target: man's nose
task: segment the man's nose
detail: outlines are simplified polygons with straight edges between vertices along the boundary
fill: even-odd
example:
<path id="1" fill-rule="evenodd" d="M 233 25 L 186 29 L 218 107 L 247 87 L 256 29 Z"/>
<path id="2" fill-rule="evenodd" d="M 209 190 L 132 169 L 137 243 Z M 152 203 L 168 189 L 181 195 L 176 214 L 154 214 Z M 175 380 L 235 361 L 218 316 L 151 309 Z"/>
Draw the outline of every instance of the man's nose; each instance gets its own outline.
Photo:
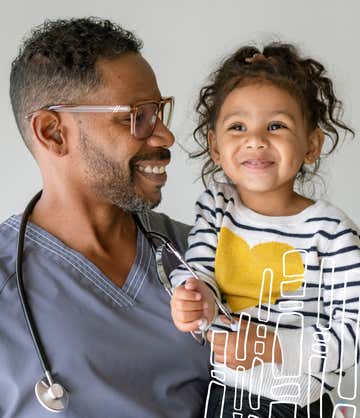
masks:
<path id="1" fill-rule="evenodd" d="M 148 144 L 155 147 L 161 147 L 168 148 L 172 146 L 175 140 L 173 133 L 172 133 L 166 125 L 162 122 L 160 118 L 158 118 L 152 135 L 148 138 L 147 139 Z"/>

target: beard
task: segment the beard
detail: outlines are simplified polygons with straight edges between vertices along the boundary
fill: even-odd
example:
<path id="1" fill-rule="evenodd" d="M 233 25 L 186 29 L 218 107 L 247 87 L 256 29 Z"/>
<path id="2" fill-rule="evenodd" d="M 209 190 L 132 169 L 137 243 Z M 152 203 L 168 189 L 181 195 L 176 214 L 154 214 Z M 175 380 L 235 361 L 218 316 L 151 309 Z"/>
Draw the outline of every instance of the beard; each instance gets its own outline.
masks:
<path id="1" fill-rule="evenodd" d="M 135 173 L 135 163 L 142 160 L 161 159 L 170 159 L 170 153 L 168 149 L 160 148 L 151 153 L 135 155 L 130 161 L 127 169 L 116 161 L 104 153 L 102 149 L 88 139 L 87 135 L 81 132 L 78 145 L 82 158 L 85 163 L 85 180 L 98 197 L 105 200 L 127 212 L 138 212 L 150 210 L 158 205 L 161 200 L 161 196 L 155 200 L 148 199 L 136 191 L 136 186 L 134 181 Z"/>

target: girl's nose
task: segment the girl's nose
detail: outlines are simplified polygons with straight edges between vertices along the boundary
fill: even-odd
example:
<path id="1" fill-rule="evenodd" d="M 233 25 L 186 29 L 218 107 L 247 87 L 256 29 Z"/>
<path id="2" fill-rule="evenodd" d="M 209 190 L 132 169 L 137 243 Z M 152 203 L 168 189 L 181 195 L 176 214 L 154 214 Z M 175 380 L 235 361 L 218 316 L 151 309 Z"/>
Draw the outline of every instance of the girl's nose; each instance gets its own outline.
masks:
<path id="1" fill-rule="evenodd" d="M 260 134 L 251 134 L 246 138 L 245 147 L 249 149 L 259 149 L 266 148 L 268 145 L 268 141 Z"/>

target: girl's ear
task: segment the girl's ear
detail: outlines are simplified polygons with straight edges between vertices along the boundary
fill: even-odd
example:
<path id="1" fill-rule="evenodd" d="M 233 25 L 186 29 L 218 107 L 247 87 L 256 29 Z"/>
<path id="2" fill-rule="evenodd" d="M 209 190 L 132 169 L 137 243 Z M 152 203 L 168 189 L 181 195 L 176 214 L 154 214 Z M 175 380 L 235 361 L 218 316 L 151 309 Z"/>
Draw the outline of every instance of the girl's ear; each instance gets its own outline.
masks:
<path id="1" fill-rule="evenodd" d="M 310 135 L 308 139 L 308 150 L 305 156 L 304 160 L 305 164 L 312 164 L 316 162 L 316 161 L 320 156 L 324 141 L 325 137 L 323 130 L 319 128 L 316 128 Z"/>
<path id="2" fill-rule="evenodd" d="M 207 138 L 208 138 L 208 143 L 210 155 L 215 164 L 219 164 L 220 160 L 220 157 L 217 144 L 215 132 L 213 130 L 209 130 Z"/>

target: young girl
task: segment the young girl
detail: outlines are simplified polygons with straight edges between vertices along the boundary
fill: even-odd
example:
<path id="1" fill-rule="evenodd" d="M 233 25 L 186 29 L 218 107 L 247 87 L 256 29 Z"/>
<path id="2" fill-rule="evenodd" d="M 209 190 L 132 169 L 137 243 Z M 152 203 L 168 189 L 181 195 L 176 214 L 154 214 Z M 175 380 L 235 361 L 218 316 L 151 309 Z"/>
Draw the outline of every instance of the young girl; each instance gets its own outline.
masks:
<path id="1" fill-rule="evenodd" d="M 316 417 L 326 410 L 324 394 L 337 386 L 342 375 L 358 361 L 358 346 L 360 279 L 360 250 L 358 229 L 342 211 L 324 200 L 312 200 L 295 191 L 294 184 L 301 185 L 318 170 L 324 138 L 331 144 L 329 154 L 337 147 L 340 130 L 353 133 L 340 119 L 341 103 L 334 94 L 332 82 L 325 74 L 324 67 L 315 60 L 301 57 L 294 46 L 276 43 L 265 47 L 262 53 L 254 47 L 243 47 L 229 57 L 211 77 L 210 82 L 201 91 L 198 105 L 199 123 L 194 136 L 202 149 L 195 155 L 207 157 L 202 172 L 205 181 L 210 175 L 212 181 L 196 203 L 196 223 L 189 236 L 186 259 L 202 281 L 190 279 L 187 271 L 179 268 L 171 275 L 175 289 L 171 304 L 174 323 L 182 331 L 195 331 L 204 318 L 213 325 L 210 335 L 215 359 L 213 375 L 219 380 L 210 385 L 207 402 L 207 417 L 255 416 L 260 417 Z M 235 327 L 217 317 L 212 290 L 224 300 L 239 323 Z M 239 332 L 216 333 L 219 328 Z M 225 181 L 219 182 L 218 175 L 222 173 Z"/>

